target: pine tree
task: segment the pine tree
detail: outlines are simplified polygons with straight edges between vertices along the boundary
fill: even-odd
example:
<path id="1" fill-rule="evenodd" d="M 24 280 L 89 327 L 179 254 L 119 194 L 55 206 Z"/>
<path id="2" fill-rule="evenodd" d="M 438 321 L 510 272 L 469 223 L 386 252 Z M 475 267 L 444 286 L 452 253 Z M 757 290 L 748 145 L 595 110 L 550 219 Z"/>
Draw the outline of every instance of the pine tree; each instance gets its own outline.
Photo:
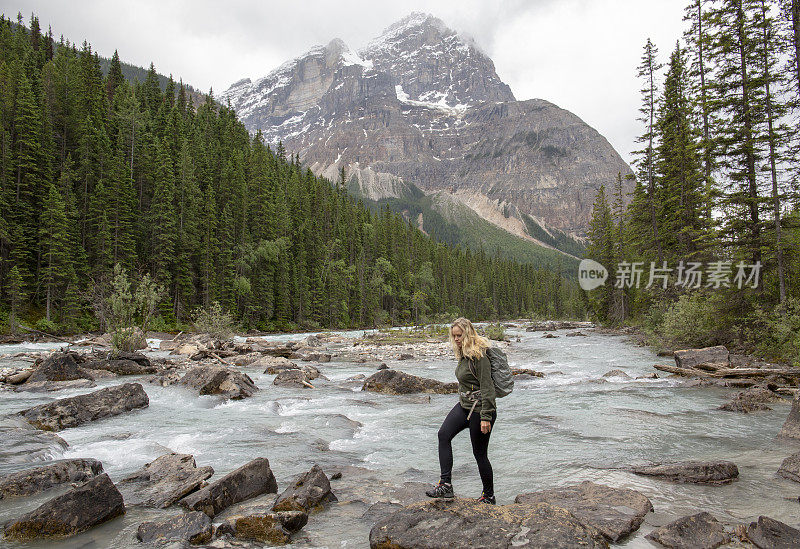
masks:
<path id="1" fill-rule="evenodd" d="M 645 145 L 644 149 L 635 152 L 637 158 L 635 162 L 638 169 L 637 177 L 646 184 L 646 202 L 649 213 L 651 240 L 651 246 L 656 249 L 659 262 L 663 260 L 663 254 L 660 230 L 658 225 L 656 183 L 654 170 L 655 160 L 655 121 L 657 105 L 657 87 L 658 71 L 662 68 L 662 64 L 658 62 L 658 50 L 648 37 L 638 70 L 638 75 L 644 82 L 641 92 L 642 100 L 642 105 L 639 110 L 642 115 L 637 119 L 645 125 L 645 132 L 637 138 L 637 142 Z"/>
<path id="2" fill-rule="evenodd" d="M 614 237 L 615 231 L 612 215 L 605 193 L 605 186 L 601 185 L 594 203 L 589 228 L 589 244 L 587 248 L 587 257 L 596 261 L 612 272 L 617 262 Z M 604 285 L 594 290 L 595 294 L 590 296 L 590 301 L 596 317 L 604 321 L 611 319 L 611 313 L 614 303 L 614 285 L 608 281 Z"/>
<path id="3" fill-rule="evenodd" d="M 68 231 L 68 222 L 64 202 L 56 185 L 50 182 L 47 196 L 45 199 L 40 217 L 39 230 L 39 242 L 42 260 L 42 268 L 40 272 L 40 278 L 45 285 L 46 301 L 46 319 L 51 321 L 51 312 L 53 300 L 59 296 L 69 273 L 72 268 L 70 260 L 70 241 Z"/>

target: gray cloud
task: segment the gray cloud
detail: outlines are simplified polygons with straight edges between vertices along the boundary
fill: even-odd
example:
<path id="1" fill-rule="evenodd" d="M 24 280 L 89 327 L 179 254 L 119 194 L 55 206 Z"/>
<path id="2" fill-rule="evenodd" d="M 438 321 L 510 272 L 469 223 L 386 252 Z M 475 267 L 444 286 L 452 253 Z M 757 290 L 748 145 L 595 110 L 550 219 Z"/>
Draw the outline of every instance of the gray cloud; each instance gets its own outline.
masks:
<path id="1" fill-rule="evenodd" d="M 223 4 L 206 0 L 139 0 L 132 2 L 89 0 L 36 2 L 0 0 L 0 11 L 13 18 L 20 10 L 27 21 L 32 11 L 37 13 L 44 28 L 51 24 L 56 36 L 62 35 L 76 43 L 87 39 L 100 54 L 110 56 L 116 48 L 124 60 L 144 67 L 153 61 L 160 73 L 172 74 L 201 90 L 222 91 L 237 79 L 262 77 L 281 63 L 337 36 L 357 50 L 391 24 L 414 10 L 432 13 L 454 29 L 472 37 L 477 45 L 494 60 L 498 75 L 510 85 L 517 99 L 544 98 L 577 114 L 607 137 L 624 158 L 628 158 L 640 129 L 635 121 L 639 100 L 635 70 L 643 44 L 649 34 L 660 47 L 664 60 L 682 31 L 682 3 L 671 0 L 542 0 L 412 0 L 380 3 L 357 0 L 283 2 L 231 0 Z"/>

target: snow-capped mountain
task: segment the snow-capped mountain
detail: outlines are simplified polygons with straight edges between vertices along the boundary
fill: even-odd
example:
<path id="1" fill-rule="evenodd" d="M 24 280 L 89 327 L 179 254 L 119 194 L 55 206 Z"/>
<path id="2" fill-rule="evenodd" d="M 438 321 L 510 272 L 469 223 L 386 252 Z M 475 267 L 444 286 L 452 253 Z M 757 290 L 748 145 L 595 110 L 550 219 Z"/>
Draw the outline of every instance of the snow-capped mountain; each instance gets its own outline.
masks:
<path id="1" fill-rule="evenodd" d="M 403 185 L 413 184 L 428 194 L 448 194 L 447 200 L 458 200 L 491 222 L 527 240 L 541 240 L 529 229 L 532 220 L 546 231 L 556 229 L 578 237 L 585 235 L 595 194 L 601 183 L 612 184 L 618 173 L 629 174 L 630 169 L 604 137 L 573 114 L 543 100 L 517 101 L 510 89 L 496 74 L 493 62 L 472 41 L 448 28 L 441 20 L 426 14 L 414 13 L 391 26 L 357 53 L 338 38 L 286 63 L 257 81 L 240 80 L 222 94 L 221 101 L 228 101 L 251 132 L 261 130 L 267 143 L 281 142 L 317 173 L 336 180 L 339 167 L 346 166 L 351 186 L 364 196 L 375 200 L 403 194 Z"/>

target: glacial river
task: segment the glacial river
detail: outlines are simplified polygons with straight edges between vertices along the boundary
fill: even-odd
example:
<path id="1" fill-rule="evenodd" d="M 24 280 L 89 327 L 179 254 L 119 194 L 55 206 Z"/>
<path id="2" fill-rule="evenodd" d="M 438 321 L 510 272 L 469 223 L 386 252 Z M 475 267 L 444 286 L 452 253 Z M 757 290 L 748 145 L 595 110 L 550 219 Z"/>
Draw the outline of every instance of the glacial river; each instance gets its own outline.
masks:
<path id="1" fill-rule="evenodd" d="M 789 411 L 789 404 L 775 404 L 772 411 L 744 414 L 716 410 L 736 390 L 717 388 L 689 388 L 672 379 L 634 379 L 654 372 L 652 365 L 673 359 L 656 357 L 652 351 L 633 345 L 620 336 L 589 333 L 589 337 L 564 337 L 567 331 L 555 331 L 559 338 L 543 339 L 541 332 L 507 329 L 511 342 L 507 349 L 511 366 L 545 371 L 547 377 L 517 381 L 514 393 L 498 401 L 498 417 L 488 451 L 494 468 L 497 504 L 511 503 L 517 494 L 586 480 L 639 490 L 655 505 L 639 531 L 620 545 L 627 547 L 653 547 L 643 536 L 655 527 L 685 515 L 707 510 L 726 524 L 751 521 L 764 514 L 797 527 L 800 522 L 799 486 L 774 474 L 784 458 L 800 449 L 799 445 L 775 438 Z M 392 396 L 359 391 L 361 383 L 346 380 L 355 374 L 374 374 L 376 364 L 343 362 L 335 357 L 319 369 L 330 381 L 315 381 L 316 390 L 278 388 L 272 385 L 273 376 L 243 367 L 261 389 L 252 399 L 224 402 L 215 397 L 199 397 L 178 386 L 159 387 L 133 377 L 123 381 L 141 381 L 150 399 L 149 408 L 58 433 L 70 446 L 66 449 L 53 445 L 50 458 L 92 457 L 101 461 L 112 480 L 119 480 L 168 451 L 193 454 L 199 466 L 212 465 L 216 472 L 212 480 L 257 457 L 268 457 L 281 492 L 295 475 L 318 463 L 325 471 L 348 465 L 364 467 L 390 482 L 434 482 L 438 477 L 436 434 L 442 419 L 456 401 L 456 395 Z M 367 548 L 370 525 L 360 517 L 365 508 L 345 500 L 309 517 L 308 525 L 297 535 L 296 547 Z M 622 469 L 633 464 L 686 459 L 726 459 L 737 463 L 741 478 L 726 486 L 683 485 L 630 474 Z M 83 534 L 58 543 L 23 545 L 27 547 L 83 548 L 138 547 L 135 534 L 138 523 L 164 513 L 131 508 L 125 516 Z M 466 432 L 454 439 L 454 484 L 457 496 L 479 497 L 480 483 Z M 386 360 L 389 367 L 444 381 L 454 381 L 454 359 Z M 85 389 L 47 394 L 0 392 L 0 422 L 12 422 L 8 414 L 54 399 L 90 391 Z M 49 492 L 45 497 L 0 501 L 0 523 L 10 520 L 53 496 Z M 0 448 L 0 474 L 26 467 L 26 458 Z M 602 378 L 611 369 L 624 370 L 630 378 Z M 97 388 L 120 383 L 121 379 L 99 380 Z M 0 345 L 0 354 L 22 349 Z M 14 544 L 0 542 L 0 547 L 19 547 Z"/>

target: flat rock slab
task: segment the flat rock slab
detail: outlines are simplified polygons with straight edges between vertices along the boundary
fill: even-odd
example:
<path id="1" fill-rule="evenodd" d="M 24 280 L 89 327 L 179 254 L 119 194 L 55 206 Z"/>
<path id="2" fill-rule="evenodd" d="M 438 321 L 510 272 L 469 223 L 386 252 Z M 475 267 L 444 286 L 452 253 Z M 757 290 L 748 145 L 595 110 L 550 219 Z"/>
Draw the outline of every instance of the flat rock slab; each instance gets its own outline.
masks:
<path id="1" fill-rule="evenodd" d="M 0 460 L 6 464 L 21 464 L 32 465 L 32 462 L 41 462 L 51 459 L 54 454 L 60 453 L 70 445 L 55 433 L 43 431 L 35 428 L 21 416 L 16 415 L 6 418 L 0 425 Z"/>
<path id="2" fill-rule="evenodd" d="M 282 545 L 290 542 L 292 534 L 297 532 L 307 524 L 308 516 L 304 511 L 284 511 L 280 512 L 266 513 L 231 517 L 215 529 L 215 536 L 229 535 L 241 540 L 268 543 L 272 545 Z"/>
<path id="3" fill-rule="evenodd" d="M 251 397 L 258 389 L 250 377 L 242 373 L 226 367 L 203 365 L 192 368 L 185 374 L 179 383 L 197 391 L 201 395 L 220 395 L 235 400 Z"/>
<path id="4" fill-rule="evenodd" d="M 266 458 L 258 458 L 244 465 L 213 483 L 182 499 L 179 503 L 190 511 L 202 511 L 212 518 L 218 513 L 231 505 L 265 493 L 277 493 L 277 482 Z"/>
<path id="5" fill-rule="evenodd" d="M 154 543 L 183 542 L 188 542 L 192 544 L 201 544 L 208 543 L 212 538 L 213 528 L 211 520 L 205 513 L 196 511 L 161 520 L 145 522 L 138 527 L 137 534 L 137 539 L 142 542 Z"/>
<path id="6" fill-rule="evenodd" d="M 85 363 L 84 367 L 89 369 L 100 370 L 104 370 L 119 375 L 136 375 L 153 374 L 157 372 L 158 368 L 154 366 L 147 360 L 146 362 L 140 361 L 136 361 L 129 359 L 119 359 L 100 360 L 90 361 Z"/>
<path id="7" fill-rule="evenodd" d="M 757 521 L 750 523 L 747 529 L 747 537 L 754 545 L 760 549 L 788 549 L 800 547 L 800 530 L 778 521 L 765 516 L 760 516 Z"/>
<path id="8" fill-rule="evenodd" d="M 767 403 L 782 402 L 784 399 L 777 394 L 764 387 L 752 387 L 747 390 L 739 393 L 728 402 L 719 407 L 720 410 L 747 413 L 764 410 L 771 410 Z"/>
<path id="9" fill-rule="evenodd" d="M 729 542 L 731 537 L 726 533 L 723 525 L 707 512 L 702 512 L 697 514 L 680 518 L 653 531 L 645 537 L 666 547 L 677 549 L 713 549 Z"/>
<path id="10" fill-rule="evenodd" d="M 99 461 L 92 459 L 65 459 L 51 462 L 41 466 L 28 469 L 0 477 L 0 500 L 10 498 L 35 495 L 62 484 L 75 482 L 83 483 L 103 473 L 103 467 Z"/>
<path id="11" fill-rule="evenodd" d="M 739 476 L 738 469 L 734 463 L 727 461 L 688 461 L 659 464 L 632 468 L 633 473 L 646 476 L 653 476 L 680 483 L 689 483 L 715 485 L 726 484 L 731 482 Z"/>
<path id="12" fill-rule="evenodd" d="M 273 381 L 273 385 L 280 387 L 303 388 L 312 388 L 311 379 L 301 369 L 286 369 L 284 370 L 280 370 Z"/>
<path id="13" fill-rule="evenodd" d="M 86 394 L 58 400 L 22 411 L 19 413 L 34 426 L 40 429 L 50 431 L 56 431 L 77 426 L 104 418 L 118 415 L 132 410 L 144 408 L 149 406 L 149 399 L 140 383 L 127 383 L 120 385 L 106 388 Z"/>
<path id="14" fill-rule="evenodd" d="M 778 436 L 789 438 L 800 439 L 800 400 L 796 399 L 793 400 L 791 409 L 787 418 Z"/>
<path id="15" fill-rule="evenodd" d="M 28 382 L 14 388 L 15 392 L 35 392 L 40 393 L 53 392 L 68 389 L 91 388 L 95 387 L 96 383 L 91 379 L 76 379 L 67 381 L 46 381 Z"/>
<path id="16" fill-rule="evenodd" d="M 615 542 L 639 528 L 647 513 L 653 511 L 653 506 L 648 498 L 636 490 L 615 488 L 586 481 L 581 484 L 519 495 L 515 498 L 515 503 L 533 504 L 546 503 L 566 509 L 582 522 L 597 529 L 608 539 Z"/>
<path id="17" fill-rule="evenodd" d="M 720 363 L 730 363 L 730 354 L 728 350 L 725 346 L 718 346 L 696 349 L 676 350 L 673 354 L 677 366 L 681 368 L 693 368 L 701 364 Z"/>
<path id="18" fill-rule="evenodd" d="M 567 510 L 546 503 L 493 506 L 471 500 L 457 498 L 449 501 L 440 499 L 410 505 L 379 520 L 371 530 L 369 538 L 371 549 L 439 549 L 453 547 L 464 547 L 493 549 L 517 547 L 527 548 L 556 547 L 563 549 L 575 549 L 608 548 L 607 542 L 601 533 L 592 527 L 583 524 Z"/>
<path id="19" fill-rule="evenodd" d="M 800 482 L 800 451 L 784 459 L 778 471 L 778 474 L 783 477 L 796 482 Z"/>
<path id="20" fill-rule="evenodd" d="M 457 393 L 458 389 L 458 383 L 445 383 L 435 380 L 416 376 L 399 371 L 388 369 L 383 369 L 368 377 L 362 386 L 362 390 L 392 394 L 432 393 L 439 394 Z"/>
<path id="21" fill-rule="evenodd" d="M 119 484 L 119 489 L 123 494 L 128 505 L 140 505 L 157 508 L 165 508 L 175 503 L 184 497 L 201 488 L 214 472 L 213 468 L 209 466 L 198 468 L 192 455 L 171 453 L 161 456 L 152 462 L 145 465 L 142 469 L 122 480 Z"/>
<path id="22" fill-rule="evenodd" d="M 338 501 L 336 497 L 332 492 L 329 480 L 321 468 L 315 464 L 311 470 L 298 476 L 295 480 L 277 499 L 273 507 L 273 511 L 302 511 L 307 513 L 314 509 L 322 506 L 326 503 Z"/>
<path id="23" fill-rule="evenodd" d="M 36 509 L 14 521 L 5 528 L 4 538 L 22 541 L 47 538 L 54 538 L 70 536 L 87 530 L 95 526 L 124 514 L 125 510 L 122 496 L 106 474 L 102 474 L 79 487 L 48 501 Z"/>

